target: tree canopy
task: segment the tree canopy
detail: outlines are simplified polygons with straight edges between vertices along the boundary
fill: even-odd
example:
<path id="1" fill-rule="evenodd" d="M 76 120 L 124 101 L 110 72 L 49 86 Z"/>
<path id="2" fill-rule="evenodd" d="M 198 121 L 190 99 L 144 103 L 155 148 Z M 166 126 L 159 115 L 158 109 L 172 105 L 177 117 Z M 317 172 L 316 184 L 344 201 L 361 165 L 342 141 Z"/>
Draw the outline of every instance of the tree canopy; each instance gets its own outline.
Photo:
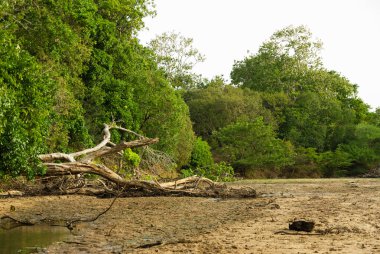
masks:
<path id="1" fill-rule="evenodd" d="M 193 72 L 193 68 L 196 64 L 205 60 L 205 57 L 193 45 L 193 38 L 187 38 L 178 33 L 172 32 L 165 32 L 150 41 L 149 46 L 155 53 L 156 57 L 156 61 L 160 67 L 164 70 L 166 76 L 173 87 L 178 88 L 189 89 L 195 87 L 197 82 L 200 78 L 200 75 L 198 75 Z"/>
<path id="2" fill-rule="evenodd" d="M 205 59 L 194 46 L 192 39 L 173 33 L 166 33 L 157 37 L 147 46 L 142 45 L 135 35 L 144 25 L 143 18 L 154 13 L 152 2 L 147 0 L 79 0 L 75 1 L 19 0 L 3 0 L 0 6 L 0 175 L 25 175 L 31 178 L 44 172 L 37 155 L 43 153 L 60 151 L 66 153 L 98 143 L 103 124 L 113 122 L 148 137 L 157 137 L 161 140 L 153 147 L 170 158 L 178 170 L 205 175 L 215 179 L 228 179 L 233 172 L 231 165 L 244 176 L 323 176 L 358 175 L 380 164 L 379 132 L 380 124 L 379 109 L 369 113 L 369 108 L 357 95 L 357 86 L 338 72 L 324 68 L 320 53 L 322 45 L 305 26 L 287 27 L 276 32 L 254 53 L 234 63 L 231 75 L 231 84 L 219 77 L 199 83 L 200 75 L 193 72 L 194 65 Z M 145 165 L 138 156 L 140 150 L 128 151 L 129 164 L 133 166 Z M 112 132 L 113 143 L 128 137 L 128 133 Z"/>
<path id="3" fill-rule="evenodd" d="M 180 95 L 172 88 L 155 61 L 153 52 L 139 43 L 135 33 L 143 27 L 143 18 L 153 13 L 150 1 L 128 1 L 120 0 L 100 1 L 92 0 L 66 1 L 22 0 L 14 1 L 6 0 L 0 5 L 1 47 L 1 70 L 0 85 L 2 110 L 0 114 L 2 121 L 0 136 L 2 158 L 0 168 L 3 173 L 17 174 L 26 172 L 33 176 L 38 165 L 37 154 L 48 151 L 68 151 L 87 146 L 96 140 L 103 124 L 116 121 L 129 128 L 148 136 L 156 136 L 162 139 L 157 148 L 170 154 L 180 166 L 189 160 L 194 138 L 188 110 Z"/>

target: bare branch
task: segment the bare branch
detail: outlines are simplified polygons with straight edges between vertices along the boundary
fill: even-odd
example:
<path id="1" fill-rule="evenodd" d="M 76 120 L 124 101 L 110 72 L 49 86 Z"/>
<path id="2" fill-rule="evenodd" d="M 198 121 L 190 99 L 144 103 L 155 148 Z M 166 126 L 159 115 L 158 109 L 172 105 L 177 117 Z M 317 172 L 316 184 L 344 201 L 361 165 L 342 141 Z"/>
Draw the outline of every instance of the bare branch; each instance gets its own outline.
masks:
<path id="1" fill-rule="evenodd" d="M 110 127 L 106 124 L 104 124 L 104 128 L 103 131 L 104 135 L 103 137 L 103 141 L 96 146 L 92 148 L 86 149 L 75 153 L 69 154 L 75 158 L 76 157 L 94 152 L 99 150 L 105 146 L 110 142 L 111 135 L 110 131 Z"/>
<path id="2" fill-rule="evenodd" d="M 123 128 L 124 127 L 117 126 L 113 126 L 111 128 L 113 129 L 117 129 L 123 131 L 134 135 L 142 139 L 143 139 L 147 138 L 131 130 Z"/>
<path id="3" fill-rule="evenodd" d="M 110 154 L 117 153 L 124 150 L 128 148 L 132 148 L 145 146 L 156 143 L 160 140 L 157 138 L 152 139 L 146 138 L 145 139 L 130 141 L 131 142 L 126 142 L 124 141 L 118 144 L 111 148 L 107 149 L 102 149 L 89 154 L 78 161 L 84 162 L 88 162 L 94 159 L 95 158 Z"/>
<path id="4" fill-rule="evenodd" d="M 62 153 L 54 153 L 50 154 L 43 154 L 38 156 L 41 161 L 46 162 L 51 162 L 57 160 L 62 160 L 70 162 L 75 162 L 75 161 L 74 157 L 68 154 Z"/>

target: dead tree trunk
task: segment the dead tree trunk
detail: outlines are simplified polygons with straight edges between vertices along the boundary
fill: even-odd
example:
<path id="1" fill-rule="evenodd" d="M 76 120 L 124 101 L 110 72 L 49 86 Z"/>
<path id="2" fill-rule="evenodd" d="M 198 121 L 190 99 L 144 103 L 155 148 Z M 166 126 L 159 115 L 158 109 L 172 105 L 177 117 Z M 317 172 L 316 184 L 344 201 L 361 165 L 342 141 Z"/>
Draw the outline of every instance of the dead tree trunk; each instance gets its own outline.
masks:
<path id="1" fill-rule="evenodd" d="M 103 140 L 97 145 L 91 148 L 69 154 L 63 153 L 39 154 L 39 158 L 46 167 L 46 176 L 53 176 L 75 175 L 87 173 L 98 175 L 126 191 L 133 189 L 137 189 L 151 195 L 185 195 L 190 196 L 233 197 L 256 197 L 256 192 L 252 189 L 249 190 L 245 189 L 241 193 L 235 189 L 227 188 L 225 185 L 217 183 L 205 178 L 195 176 L 168 183 L 162 183 L 146 181 L 132 181 L 126 180 L 115 172 L 102 164 L 94 162 L 97 159 L 107 155 L 119 153 L 128 148 L 133 148 L 146 146 L 157 143 L 160 139 L 156 138 L 147 138 L 127 129 L 114 125 L 110 125 L 104 124 L 103 135 Z M 123 141 L 116 145 L 111 142 L 111 129 L 116 129 L 136 135 L 139 139 L 128 142 Z"/>

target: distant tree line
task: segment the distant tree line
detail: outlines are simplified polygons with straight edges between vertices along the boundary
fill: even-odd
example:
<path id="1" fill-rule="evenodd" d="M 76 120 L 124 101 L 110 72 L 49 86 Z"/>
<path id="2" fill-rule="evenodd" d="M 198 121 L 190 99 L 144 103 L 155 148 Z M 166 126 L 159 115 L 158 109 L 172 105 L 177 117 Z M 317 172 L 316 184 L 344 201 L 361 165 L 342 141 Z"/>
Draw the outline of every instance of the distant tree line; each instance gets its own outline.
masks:
<path id="1" fill-rule="evenodd" d="M 159 137 L 160 141 L 154 148 L 170 156 L 175 164 L 169 166 L 186 175 L 195 173 L 219 180 L 227 180 L 235 172 L 247 177 L 288 177 L 351 176 L 363 173 L 380 163 L 380 110 L 371 113 L 368 106 L 357 96 L 357 87 L 338 73 L 324 69 L 319 54 L 321 43 L 313 40 L 310 32 L 304 27 L 288 27 L 275 33 L 257 52 L 234 64 L 229 85 L 221 76 L 209 81 L 192 72 L 192 66 L 205 59 L 192 45 L 192 40 L 179 35 L 166 33 L 158 37 L 147 46 L 143 46 L 137 38 L 137 32 L 144 27 L 143 18 L 155 14 L 150 0 L 56 0 L 5 0 L 0 3 L 0 177 L 23 175 L 31 178 L 44 173 L 37 154 L 60 151 L 69 152 L 91 146 L 99 141 L 103 123 L 115 122 L 147 137 Z M 133 166 L 138 168 L 143 153 L 136 149 L 125 156 L 127 161 L 133 159 Z M 113 136 L 116 142 L 123 137 L 115 132 Z"/>
<path id="2" fill-rule="evenodd" d="M 195 133 L 210 143 L 214 158 L 229 162 L 236 171 L 247 177 L 321 177 L 352 176 L 359 175 L 380 164 L 380 109 L 370 113 L 369 108 L 357 95 L 357 86 L 338 73 L 324 68 L 319 54 L 322 44 L 313 38 L 309 30 L 303 26 L 295 27 L 291 26 L 275 32 L 269 40 L 263 43 L 257 53 L 235 62 L 231 75 L 231 84 L 227 84 L 220 76 L 198 89 L 187 90 L 184 97 L 189 107 Z"/>

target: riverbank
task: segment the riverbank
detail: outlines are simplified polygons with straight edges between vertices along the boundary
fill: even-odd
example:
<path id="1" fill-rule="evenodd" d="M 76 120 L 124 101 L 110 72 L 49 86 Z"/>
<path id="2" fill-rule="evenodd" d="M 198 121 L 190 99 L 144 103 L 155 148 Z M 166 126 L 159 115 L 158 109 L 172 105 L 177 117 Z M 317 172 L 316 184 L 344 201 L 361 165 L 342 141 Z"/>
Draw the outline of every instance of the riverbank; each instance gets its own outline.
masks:
<path id="1" fill-rule="evenodd" d="M 250 199 L 225 199 L 174 197 L 119 198 L 108 212 L 101 216 L 94 222 L 77 224 L 72 230 L 71 235 L 64 241 L 52 244 L 39 251 L 46 253 L 334 253 L 376 253 L 380 251 L 380 179 L 312 179 L 296 180 L 264 180 L 235 182 L 231 185 L 249 186 L 255 189 L 262 197 Z M 103 211 L 110 205 L 113 199 L 102 199 L 89 196 L 70 195 L 62 196 L 17 197 L 0 199 L 0 215 L 11 215 L 16 218 L 39 221 L 43 220 L 62 221 L 91 218 Z M 288 222 L 296 218 L 305 218 L 315 221 L 315 230 L 309 233 L 287 231 Z"/>

